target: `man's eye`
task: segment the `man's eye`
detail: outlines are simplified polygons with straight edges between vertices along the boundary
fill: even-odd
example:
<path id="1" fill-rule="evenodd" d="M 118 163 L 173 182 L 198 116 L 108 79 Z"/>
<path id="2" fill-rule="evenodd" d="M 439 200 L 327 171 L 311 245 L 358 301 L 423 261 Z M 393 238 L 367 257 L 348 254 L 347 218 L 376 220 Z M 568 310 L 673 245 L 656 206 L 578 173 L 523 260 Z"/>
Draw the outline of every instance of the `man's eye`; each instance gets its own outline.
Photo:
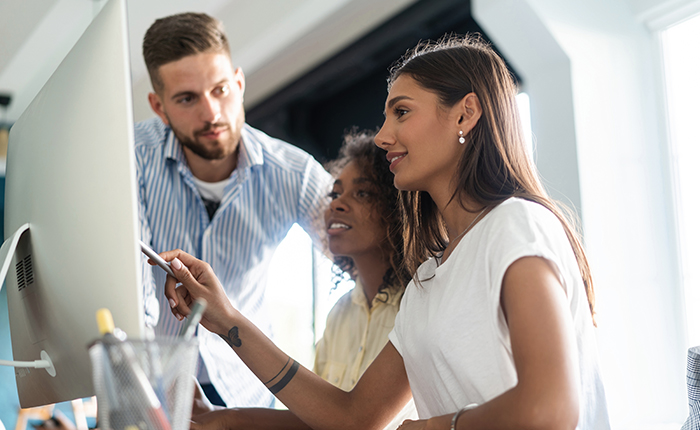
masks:
<path id="1" fill-rule="evenodd" d="M 193 101 L 193 97 L 191 96 L 185 96 L 178 99 L 178 103 L 184 104 L 188 104 L 192 102 Z"/>
<path id="2" fill-rule="evenodd" d="M 216 93 L 221 96 L 225 96 L 229 94 L 230 90 L 229 86 L 227 85 L 226 85 L 218 88 L 217 87 Z"/>

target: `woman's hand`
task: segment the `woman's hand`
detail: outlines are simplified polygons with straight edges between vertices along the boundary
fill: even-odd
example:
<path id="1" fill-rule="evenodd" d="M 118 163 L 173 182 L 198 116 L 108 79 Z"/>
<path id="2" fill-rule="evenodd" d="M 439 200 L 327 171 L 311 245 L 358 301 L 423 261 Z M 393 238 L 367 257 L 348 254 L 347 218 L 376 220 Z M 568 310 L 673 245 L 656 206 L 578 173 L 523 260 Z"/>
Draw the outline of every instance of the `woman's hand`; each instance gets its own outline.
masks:
<path id="1" fill-rule="evenodd" d="M 399 430 L 426 430 L 427 420 L 406 420 L 396 429 Z"/>
<path id="2" fill-rule="evenodd" d="M 452 415 L 446 415 L 431 418 L 426 420 L 405 420 L 396 430 L 446 430 L 450 428 L 451 421 Z"/>
<path id="3" fill-rule="evenodd" d="M 206 413 L 193 417 L 190 423 L 190 430 L 224 430 L 233 429 L 240 426 L 236 423 L 235 416 L 235 410 L 225 408 Z"/>
<path id="4" fill-rule="evenodd" d="M 214 333 L 222 335 L 227 334 L 230 327 L 229 321 L 236 316 L 238 311 L 232 306 L 221 285 L 210 265 L 192 256 L 181 250 L 173 250 L 159 254 L 162 258 L 171 263 L 171 267 L 177 279 L 167 276 L 165 287 L 165 294 L 170 304 L 172 313 L 180 320 L 191 313 L 190 306 L 197 298 L 204 298 L 207 303 L 207 307 L 202 317 L 201 324 L 206 328 Z"/>
<path id="5" fill-rule="evenodd" d="M 196 417 L 203 414 L 217 410 L 224 409 L 224 407 L 212 404 L 206 396 L 201 386 L 194 376 L 193 377 L 195 386 L 194 393 L 192 412 L 191 416 Z"/>

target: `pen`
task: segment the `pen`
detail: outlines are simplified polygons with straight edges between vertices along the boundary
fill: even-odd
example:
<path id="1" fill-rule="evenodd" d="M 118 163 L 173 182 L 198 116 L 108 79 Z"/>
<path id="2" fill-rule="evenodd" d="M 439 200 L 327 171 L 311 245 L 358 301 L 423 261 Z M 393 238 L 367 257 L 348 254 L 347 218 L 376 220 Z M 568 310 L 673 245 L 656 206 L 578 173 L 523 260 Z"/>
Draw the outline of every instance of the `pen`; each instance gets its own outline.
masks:
<path id="1" fill-rule="evenodd" d="M 207 305 L 206 301 L 202 298 L 198 298 L 194 303 L 191 309 L 191 312 L 184 323 L 178 335 L 180 337 L 184 339 L 189 339 L 193 336 L 205 310 Z"/>

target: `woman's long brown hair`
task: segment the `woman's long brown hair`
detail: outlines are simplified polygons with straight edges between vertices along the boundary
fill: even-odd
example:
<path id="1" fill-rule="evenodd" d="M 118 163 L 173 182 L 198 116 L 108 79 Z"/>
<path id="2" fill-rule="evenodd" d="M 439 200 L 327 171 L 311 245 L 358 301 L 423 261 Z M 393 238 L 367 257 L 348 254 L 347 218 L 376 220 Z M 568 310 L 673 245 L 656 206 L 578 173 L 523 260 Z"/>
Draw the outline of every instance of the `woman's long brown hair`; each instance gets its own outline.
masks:
<path id="1" fill-rule="evenodd" d="M 546 192 L 526 148 L 515 98 L 517 91 L 514 79 L 501 58 L 479 36 L 469 35 L 465 37 L 448 36 L 437 42 L 422 43 L 409 52 L 392 67 L 388 81 L 390 87 L 399 76 L 406 75 L 411 77 L 423 88 L 436 94 L 444 108 L 452 107 L 470 93 L 476 93 L 482 108 L 482 116 L 466 137 L 467 143 L 456 174 L 457 189 L 452 197 L 463 205 L 462 197 L 467 196 L 482 207 L 494 207 L 510 197 L 517 197 L 538 203 L 552 212 L 561 222 L 575 255 L 588 299 L 591 315 L 595 314 L 595 298 L 590 267 L 581 240 L 574 214 L 564 205 L 558 205 Z M 416 273 L 416 269 L 427 257 L 439 255 L 447 246 L 446 228 L 436 205 L 428 193 L 423 191 L 400 191 L 400 198 L 405 226 L 404 234 L 405 262 L 410 273 Z"/>

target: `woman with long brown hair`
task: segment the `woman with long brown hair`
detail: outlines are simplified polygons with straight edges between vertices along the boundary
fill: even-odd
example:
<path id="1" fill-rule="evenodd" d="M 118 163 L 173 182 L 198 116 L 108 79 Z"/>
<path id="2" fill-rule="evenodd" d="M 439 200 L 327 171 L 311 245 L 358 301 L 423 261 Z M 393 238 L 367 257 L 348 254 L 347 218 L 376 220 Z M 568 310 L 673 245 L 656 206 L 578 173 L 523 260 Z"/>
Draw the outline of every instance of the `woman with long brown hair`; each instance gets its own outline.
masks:
<path id="1" fill-rule="evenodd" d="M 421 420 L 403 422 L 401 429 L 609 429 L 609 424 L 594 335 L 592 279 L 583 247 L 572 225 L 546 193 L 525 148 L 515 102 L 516 88 L 504 63 L 492 49 L 476 37 L 421 44 L 392 69 L 385 109 L 386 119 L 374 142 L 386 151 L 403 209 L 406 264 L 416 271 L 405 291 L 390 341 L 350 393 L 340 392 L 292 362 L 226 301 L 221 300 L 216 278 L 207 265 L 178 250 L 165 253 L 183 287 L 176 288 L 176 279 L 168 278 L 166 295 L 177 302 L 173 311 L 186 315 L 190 301 L 202 295 L 213 304 L 202 323 L 226 339 L 241 358 L 293 412 L 313 428 L 381 428 L 412 394 Z"/>

